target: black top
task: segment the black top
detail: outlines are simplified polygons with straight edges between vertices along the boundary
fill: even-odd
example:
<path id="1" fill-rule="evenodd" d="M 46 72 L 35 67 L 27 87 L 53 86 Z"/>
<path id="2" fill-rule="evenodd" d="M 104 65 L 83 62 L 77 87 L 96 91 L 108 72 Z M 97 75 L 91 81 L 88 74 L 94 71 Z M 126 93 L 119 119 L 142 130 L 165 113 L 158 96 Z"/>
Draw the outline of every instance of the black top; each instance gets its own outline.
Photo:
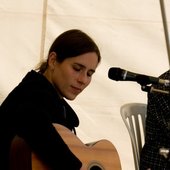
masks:
<path id="1" fill-rule="evenodd" d="M 169 170 L 170 161 L 163 156 L 159 154 L 159 149 L 163 147 L 168 148 L 169 150 L 170 146 L 170 94 L 166 94 L 158 92 L 154 92 L 156 93 L 148 93 L 148 105 L 147 109 L 146 126 L 146 132 L 145 143 L 140 156 L 140 170 L 145 170 L 149 168 L 153 170 Z M 158 84 L 153 86 L 156 89 L 158 89 L 170 92 L 170 87 Z M 168 70 L 168 71 L 161 75 L 160 78 L 170 80 L 170 70 Z"/>
<path id="2" fill-rule="evenodd" d="M 79 120 L 77 116 L 73 110 L 64 99 L 61 100 L 58 95 L 56 91 L 50 82 L 42 75 L 32 70 L 25 76 L 20 84 L 9 94 L 0 107 L 0 166 L 5 168 L 2 170 L 7 170 L 9 163 L 9 155 L 11 142 L 16 135 L 21 137 L 28 143 L 31 148 L 35 152 L 40 156 L 43 161 L 50 165 L 52 169 L 62 169 L 77 170 L 81 168 L 81 163 L 72 153 L 62 139 L 56 130 L 51 123 L 58 123 L 63 125 L 72 130 L 79 125 Z"/>

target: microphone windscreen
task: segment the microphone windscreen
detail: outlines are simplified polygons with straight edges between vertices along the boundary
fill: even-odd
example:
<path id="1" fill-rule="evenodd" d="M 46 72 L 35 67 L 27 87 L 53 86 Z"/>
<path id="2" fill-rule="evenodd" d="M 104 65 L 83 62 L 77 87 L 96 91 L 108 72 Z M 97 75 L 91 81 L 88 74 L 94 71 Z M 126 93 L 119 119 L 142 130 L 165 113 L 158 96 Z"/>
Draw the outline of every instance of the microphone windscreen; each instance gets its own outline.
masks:
<path id="1" fill-rule="evenodd" d="M 122 72 L 123 72 L 121 68 L 113 67 L 109 69 L 108 73 L 108 77 L 113 80 L 120 81 L 118 80 L 122 80 Z"/>

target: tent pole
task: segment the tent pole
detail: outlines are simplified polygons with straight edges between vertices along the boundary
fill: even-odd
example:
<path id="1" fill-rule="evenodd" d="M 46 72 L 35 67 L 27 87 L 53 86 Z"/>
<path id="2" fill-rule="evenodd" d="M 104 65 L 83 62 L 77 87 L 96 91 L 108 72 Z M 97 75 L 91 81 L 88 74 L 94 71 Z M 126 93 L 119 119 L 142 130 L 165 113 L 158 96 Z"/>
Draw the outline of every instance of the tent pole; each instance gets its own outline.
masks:
<path id="1" fill-rule="evenodd" d="M 170 40 L 169 39 L 168 28 L 166 15 L 165 10 L 164 0 L 160 0 L 160 6 L 161 10 L 162 18 L 164 29 L 165 38 L 166 42 L 167 51 L 168 55 L 169 65 L 170 67 L 170 46 L 169 42 Z"/>
<path id="2" fill-rule="evenodd" d="M 44 0 L 43 3 L 43 7 L 42 22 L 42 26 L 41 39 L 40 54 L 40 60 L 41 62 L 44 58 L 44 51 L 45 43 L 46 31 L 46 27 L 47 13 L 47 1 L 49 0 Z"/>

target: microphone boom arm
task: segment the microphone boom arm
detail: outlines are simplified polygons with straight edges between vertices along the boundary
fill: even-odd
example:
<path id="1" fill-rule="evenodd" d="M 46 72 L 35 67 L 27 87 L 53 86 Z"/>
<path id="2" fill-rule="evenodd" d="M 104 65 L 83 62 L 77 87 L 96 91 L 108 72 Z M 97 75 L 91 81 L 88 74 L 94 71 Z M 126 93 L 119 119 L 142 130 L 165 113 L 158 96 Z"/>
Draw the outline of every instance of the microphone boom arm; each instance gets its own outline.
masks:
<path id="1" fill-rule="evenodd" d="M 145 85 L 141 86 L 141 88 L 143 91 L 152 93 L 156 92 L 165 94 L 169 95 L 169 91 L 168 91 L 157 89 L 151 86 L 143 86 Z"/>

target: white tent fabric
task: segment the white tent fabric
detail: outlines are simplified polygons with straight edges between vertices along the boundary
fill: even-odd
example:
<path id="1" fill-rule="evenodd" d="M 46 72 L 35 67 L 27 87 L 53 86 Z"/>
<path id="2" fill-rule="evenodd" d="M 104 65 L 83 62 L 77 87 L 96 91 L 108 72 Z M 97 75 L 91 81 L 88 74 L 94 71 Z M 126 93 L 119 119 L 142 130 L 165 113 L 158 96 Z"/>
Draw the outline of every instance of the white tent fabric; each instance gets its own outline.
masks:
<path id="1" fill-rule="evenodd" d="M 120 106 L 125 103 L 132 102 L 138 102 L 147 103 L 147 93 L 142 91 L 140 85 L 135 82 L 117 82 L 113 81 L 108 78 L 108 71 L 110 67 L 119 67 L 137 73 L 155 76 L 158 76 L 169 68 L 165 39 L 160 7 L 159 0 L 89 0 L 84 1 L 80 0 L 28 0 L 0 0 L 0 35 L 1 39 L 0 44 L 0 102 L 2 102 L 9 92 L 20 82 L 22 78 L 29 70 L 33 69 L 40 60 L 46 58 L 49 46 L 58 35 L 64 31 L 74 28 L 81 29 L 90 35 L 96 42 L 101 50 L 102 58 L 102 62 L 98 68 L 91 84 L 76 100 L 70 103 L 77 113 L 80 119 L 80 125 L 77 129 L 78 136 L 84 143 L 105 138 L 111 141 L 117 149 L 121 160 L 122 170 L 133 170 L 134 166 L 130 138 L 121 118 L 120 113 Z M 168 25 L 170 20 L 170 0 L 165 0 L 165 3 Z"/>

